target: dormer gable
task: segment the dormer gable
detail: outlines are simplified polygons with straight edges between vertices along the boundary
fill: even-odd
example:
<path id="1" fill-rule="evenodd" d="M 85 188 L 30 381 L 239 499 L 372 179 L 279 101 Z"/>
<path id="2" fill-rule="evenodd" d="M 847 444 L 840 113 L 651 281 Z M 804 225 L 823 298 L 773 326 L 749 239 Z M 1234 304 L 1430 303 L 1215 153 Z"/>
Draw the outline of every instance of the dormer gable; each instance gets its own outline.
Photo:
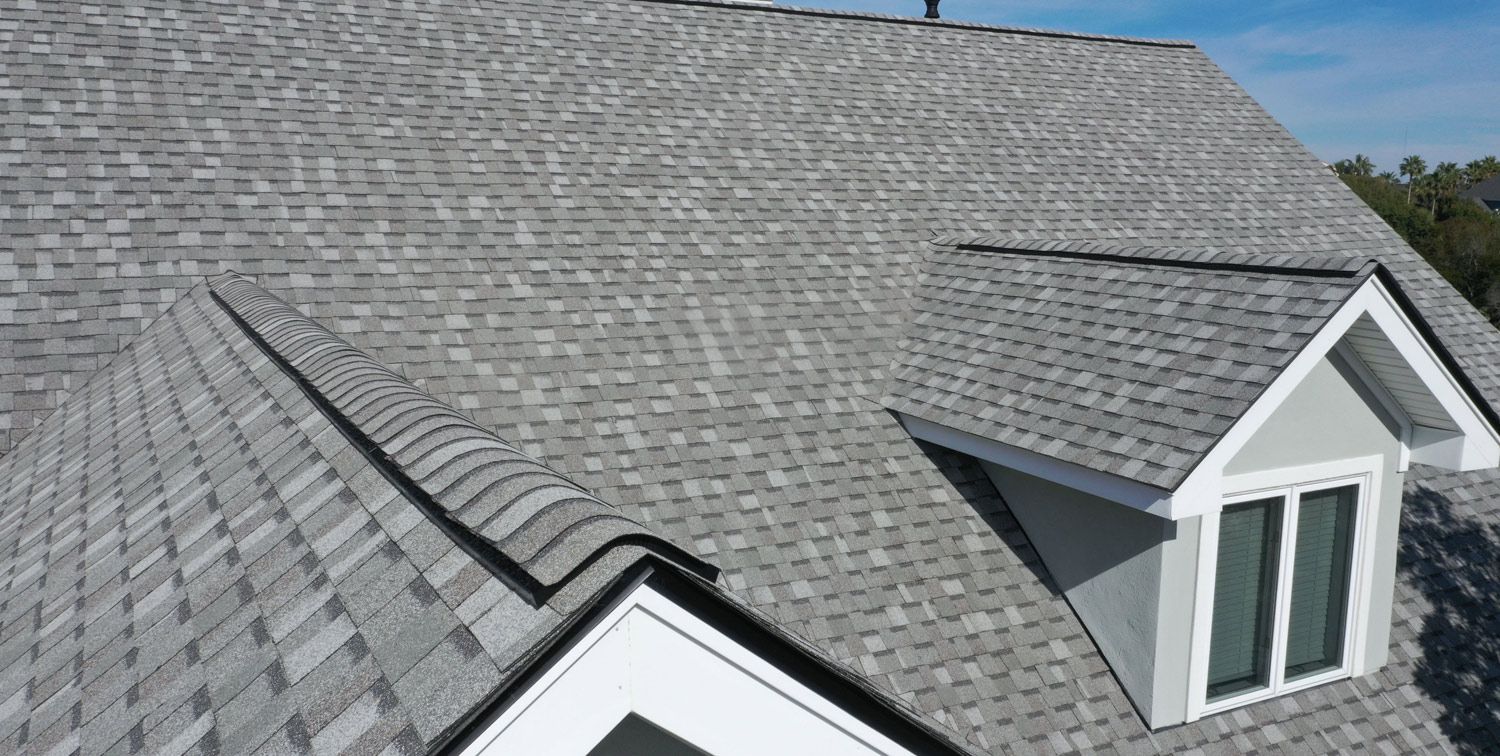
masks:
<path id="1" fill-rule="evenodd" d="M 1500 467 L 1500 438 L 1492 412 L 1428 331 L 1382 265 L 1366 259 L 1246 255 L 1223 257 L 1204 251 L 981 240 L 934 243 L 915 297 L 913 320 L 893 365 L 886 403 L 913 436 L 978 458 L 1150 726 L 1160 727 L 1380 668 L 1387 654 L 1403 476 L 1411 463 L 1464 471 Z"/>
<path id="2" fill-rule="evenodd" d="M 1174 520 L 1211 511 L 1223 466 L 1323 357 L 1336 349 L 1355 360 L 1411 430 L 1403 445 L 1409 461 L 1462 471 L 1500 466 L 1500 438 L 1494 416 L 1409 309 L 1393 279 L 1369 259 L 1223 254 L 1172 248 L 1131 248 L 1060 242 L 1006 242 L 982 239 L 963 243 L 935 242 L 916 295 L 913 320 L 892 367 L 885 403 L 917 437 Z"/>

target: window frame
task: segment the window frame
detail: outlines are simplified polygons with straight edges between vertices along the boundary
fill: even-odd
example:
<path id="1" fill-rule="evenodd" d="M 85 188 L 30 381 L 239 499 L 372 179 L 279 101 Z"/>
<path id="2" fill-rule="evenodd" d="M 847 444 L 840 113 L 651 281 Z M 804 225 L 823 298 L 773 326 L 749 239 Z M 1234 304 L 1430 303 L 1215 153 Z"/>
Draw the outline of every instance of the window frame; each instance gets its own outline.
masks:
<path id="1" fill-rule="evenodd" d="M 1218 508 L 1203 515 L 1199 535 L 1198 570 L 1195 598 L 1187 722 L 1363 673 L 1360 662 L 1365 656 L 1366 617 L 1373 579 L 1372 530 L 1377 519 L 1373 511 L 1378 504 L 1384 457 L 1375 456 L 1225 477 Z M 1269 685 L 1213 702 L 1207 701 L 1208 667 L 1221 514 L 1223 506 L 1274 497 L 1284 496 L 1273 615 Z M 1349 586 L 1346 598 L 1342 656 L 1338 668 L 1285 681 L 1285 658 L 1291 599 L 1290 581 L 1295 567 L 1296 530 L 1302 495 L 1356 484 Z"/>

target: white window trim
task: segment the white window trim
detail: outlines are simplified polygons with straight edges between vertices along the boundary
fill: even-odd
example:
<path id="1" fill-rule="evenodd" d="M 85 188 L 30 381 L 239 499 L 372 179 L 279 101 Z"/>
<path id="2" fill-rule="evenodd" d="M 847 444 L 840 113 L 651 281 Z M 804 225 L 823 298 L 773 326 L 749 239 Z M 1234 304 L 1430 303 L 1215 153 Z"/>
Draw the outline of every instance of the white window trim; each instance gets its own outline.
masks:
<path id="1" fill-rule="evenodd" d="M 1374 578 L 1374 558 L 1369 549 L 1375 543 L 1376 509 L 1379 505 L 1384 457 L 1377 455 L 1346 460 L 1225 477 L 1225 489 L 1234 492 L 1222 498 L 1219 507 L 1203 516 L 1199 534 L 1197 581 L 1195 588 L 1194 621 L 1189 664 L 1188 721 L 1363 673 L 1359 662 L 1366 657 L 1368 615 Z M 1207 702 L 1208 667 L 1221 505 L 1253 500 L 1283 491 L 1290 497 L 1282 512 L 1282 554 L 1279 558 L 1277 603 L 1273 623 L 1271 686 L 1211 704 Z M 1281 679 L 1285 671 L 1280 660 L 1285 646 L 1287 604 L 1290 600 L 1289 579 L 1294 566 L 1290 552 L 1294 549 L 1296 497 L 1305 491 L 1314 491 L 1354 483 L 1359 484 L 1352 548 L 1351 582 L 1346 613 L 1344 655 L 1340 668 L 1288 684 Z"/>
<path id="2" fill-rule="evenodd" d="M 586 754 L 632 713 L 704 751 L 720 756 L 789 753 L 910 755 L 910 751 L 792 677 L 648 585 L 638 585 L 560 657 L 462 751 L 462 756 L 491 756 L 546 753 L 561 756 Z"/>

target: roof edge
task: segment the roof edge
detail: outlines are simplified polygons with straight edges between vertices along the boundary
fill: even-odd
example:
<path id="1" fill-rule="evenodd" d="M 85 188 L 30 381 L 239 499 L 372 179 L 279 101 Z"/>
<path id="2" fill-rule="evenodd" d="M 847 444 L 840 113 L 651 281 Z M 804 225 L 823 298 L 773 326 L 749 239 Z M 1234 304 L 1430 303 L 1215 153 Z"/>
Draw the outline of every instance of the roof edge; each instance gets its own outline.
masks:
<path id="1" fill-rule="evenodd" d="M 213 298 L 258 347 L 291 378 L 357 450 L 448 537 L 534 606 L 545 604 L 589 568 L 617 549 L 633 547 L 705 580 L 716 580 L 718 569 L 663 538 L 573 482 L 436 399 L 248 279 L 230 271 L 208 282 Z"/>
<path id="2" fill-rule="evenodd" d="M 508 708 L 575 644 L 638 588 L 649 586 L 766 659 L 781 666 L 799 682 L 865 716 L 881 718 L 878 728 L 916 753 L 951 756 L 977 756 L 980 752 L 957 733 L 793 632 L 716 583 L 684 571 L 670 569 L 655 556 L 638 561 L 583 602 L 582 608 L 533 646 L 504 672 L 504 680 L 493 692 L 439 737 L 430 752 L 436 754 L 458 754 L 473 743 L 496 716 Z"/>
<path id="3" fill-rule="evenodd" d="M 668 5 L 683 5 L 823 18 L 844 19 L 903 25 L 948 28 L 981 32 L 1082 41 L 1103 42 L 1162 48 L 1197 49 L 1197 45 L 1190 40 L 1176 39 L 1162 39 L 1053 30 L 962 21 L 951 19 L 930 19 L 923 17 L 795 6 L 741 2 L 734 0 L 634 0 L 640 2 Z"/>
<path id="4" fill-rule="evenodd" d="M 980 251 L 1001 254 L 1027 255 L 1107 261 L 1130 264 L 1210 270 L 1348 278 L 1371 276 L 1381 265 L 1373 256 L 1340 257 L 1298 254 L 1227 253 L 1207 248 L 1123 245 L 1092 241 L 1007 239 L 991 237 L 938 237 L 930 242 L 933 246 L 949 247 L 964 251 Z"/>

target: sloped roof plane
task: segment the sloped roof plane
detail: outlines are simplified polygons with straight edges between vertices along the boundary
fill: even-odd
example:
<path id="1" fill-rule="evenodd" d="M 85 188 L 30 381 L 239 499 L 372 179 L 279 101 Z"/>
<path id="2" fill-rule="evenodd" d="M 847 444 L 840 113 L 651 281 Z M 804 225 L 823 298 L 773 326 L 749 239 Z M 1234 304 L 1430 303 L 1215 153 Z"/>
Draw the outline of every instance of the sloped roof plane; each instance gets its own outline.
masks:
<path id="1" fill-rule="evenodd" d="M 915 295 L 914 316 L 893 364 L 885 404 L 919 437 L 1175 519 L 1201 513 L 1202 505 L 1218 500 L 1211 477 L 1238 449 L 1311 363 L 1338 346 L 1373 364 L 1396 394 L 1394 411 L 1410 428 L 1401 443 L 1416 461 L 1464 471 L 1500 467 L 1500 433 L 1484 400 L 1403 312 L 1382 280 L 1395 285 L 1375 260 L 1357 257 L 1322 259 L 1290 255 L 1219 255 L 1203 250 L 980 239 L 934 242 Z"/>
<path id="2" fill-rule="evenodd" d="M 0 742 L 8 752 L 41 753 L 53 750 L 167 752 L 247 752 L 398 748 L 412 753 L 437 740 L 482 700 L 523 653 L 562 619 L 554 608 L 530 605 L 417 512 L 341 435 L 199 285 L 192 290 L 0 464 L 0 697 Z"/>
<path id="3" fill-rule="evenodd" d="M 715 570 L 444 405 L 245 278 L 229 272 L 193 289 L 12 454 L 0 461 L 0 703 L 0 747 L 22 752 L 130 750 L 153 752 L 429 752 L 458 745 L 614 594 L 646 574 L 710 616 L 799 661 L 825 698 L 877 712 L 873 731 L 922 745 L 914 753 L 963 753 L 956 738 L 714 586 Z"/>
<path id="4" fill-rule="evenodd" d="M 916 314 L 892 373 L 889 406 L 899 412 L 1171 491 L 1333 314 L 1374 271 L 1358 257 L 1326 260 L 1290 257 L 1291 267 L 1278 269 L 1263 257 L 1188 267 L 1165 255 L 1149 256 L 1146 252 L 1084 255 L 1077 248 L 1053 244 L 1047 253 L 1028 253 L 1022 244 L 936 246 L 916 295 Z"/>
<path id="5" fill-rule="evenodd" d="M 508 578 L 535 603 L 545 602 L 611 550 L 623 548 L 639 553 L 653 552 L 711 580 L 715 569 L 659 537 L 567 479 L 425 393 L 241 276 L 231 273 L 214 280 L 212 292 L 244 327 L 323 404 L 368 453 L 388 462 L 398 484 L 424 503 L 436 523 L 501 577 Z"/>
<path id="6" fill-rule="evenodd" d="M 1347 749 L 1357 739 L 1408 751 L 1456 749 L 1494 730 L 1429 682 L 1443 665 L 1472 656 L 1494 607 L 1463 598 L 1494 582 L 1477 567 L 1500 483 L 1487 472 L 1449 475 L 1414 466 L 1391 665 L 1376 679 L 1340 683 L 1160 733 L 1147 732 L 982 471 L 965 457 L 912 440 L 880 403 L 926 240 L 935 234 L 1081 240 L 1326 259 L 1371 255 L 1387 266 L 1486 397 L 1500 401 L 1500 336 L 1477 312 L 1197 49 L 827 13 L 790 13 L 731 3 L 588 0 L 262 5 L 156 0 L 126 5 L 58 2 L 15 8 L 0 26 L 10 97 L 0 113 L 0 192 L 16 210 L 1 235 L 0 422 L 10 449 L 203 276 L 240 269 L 419 385 L 659 533 L 713 561 L 736 594 L 982 750 Z"/>

